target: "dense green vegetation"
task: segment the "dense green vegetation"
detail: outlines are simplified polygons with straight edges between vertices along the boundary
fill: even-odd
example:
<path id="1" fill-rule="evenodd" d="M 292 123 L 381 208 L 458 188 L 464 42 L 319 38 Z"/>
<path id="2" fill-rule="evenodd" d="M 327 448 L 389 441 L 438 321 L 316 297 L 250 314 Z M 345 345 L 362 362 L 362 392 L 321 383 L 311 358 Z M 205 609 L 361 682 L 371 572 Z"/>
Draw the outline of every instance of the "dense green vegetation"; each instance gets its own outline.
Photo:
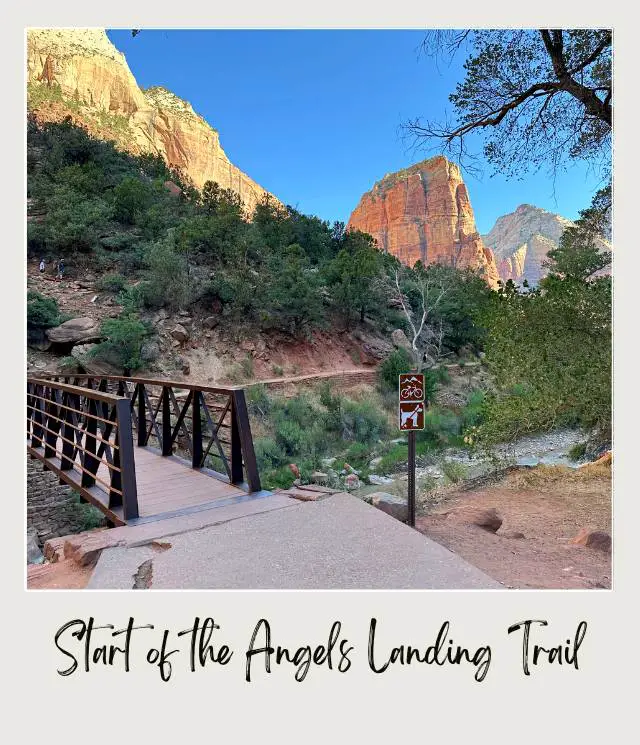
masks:
<path id="1" fill-rule="evenodd" d="M 255 450 L 262 479 L 267 488 L 290 487 L 295 477 L 288 464 L 295 463 L 299 469 L 302 481 L 307 483 L 314 471 L 324 472 L 331 479 L 331 472 L 340 473 L 346 463 L 357 471 L 363 481 L 371 473 L 388 474 L 398 470 L 407 462 L 407 442 L 391 442 L 400 435 L 395 424 L 397 415 L 395 395 L 387 397 L 388 388 L 381 377 L 379 389 L 359 398 L 352 399 L 333 391 L 328 383 L 320 386 L 314 391 L 287 398 L 269 394 L 263 386 L 253 386 L 248 389 L 247 396 L 255 439 Z M 417 433 L 417 452 L 419 456 L 437 455 L 449 446 L 460 446 L 470 405 L 457 412 L 434 405 L 427 414 L 425 431 Z M 449 470 L 453 475 L 456 468 L 454 463 Z M 329 465 L 327 458 L 334 459 Z"/>
<path id="2" fill-rule="evenodd" d="M 366 320 L 382 333 L 407 323 L 396 302 L 395 272 L 399 273 L 401 289 L 418 311 L 419 298 L 415 291 L 414 272 L 426 270 L 403 268 L 394 257 L 379 252 L 368 235 L 355 231 L 346 232 L 343 223 L 331 224 L 266 198 L 247 216 L 238 195 L 209 181 L 200 193 L 180 174 L 170 170 L 160 158 L 131 155 L 118 151 L 112 143 L 96 140 L 70 123 L 38 125 L 31 119 L 28 125 L 28 196 L 42 219 L 28 222 L 28 250 L 31 257 L 66 258 L 68 275 L 94 269 L 103 274 L 99 287 L 118 294 L 129 315 L 145 308 L 221 307 L 228 322 L 266 331 L 273 329 L 303 339 L 316 329 L 331 326 L 348 329 Z M 430 267 L 427 271 L 436 284 L 448 287 L 447 300 L 433 318 L 445 326 L 444 346 L 448 352 L 457 352 L 464 346 L 478 347 L 481 340 L 471 314 L 488 299 L 489 291 L 479 277 L 447 267 Z M 180 195 L 173 194 L 165 185 L 170 180 L 182 190 Z"/>
<path id="3" fill-rule="evenodd" d="M 565 231 L 558 249 L 549 253 L 549 274 L 535 290 L 517 289 L 511 282 L 495 295 L 485 318 L 487 328 L 486 347 L 487 361 L 499 389 L 484 405 L 484 415 L 474 424 L 480 424 L 477 434 L 488 442 L 509 441 L 527 432 L 551 429 L 558 426 L 580 426 L 593 431 L 597 441 L 608 442 L 611 436 L 611 371 L 612 337 L 611 319 L 612 289 L 611 277 L 597 275 L 611 260 L 610 254 L 599 252 L 593 241 L 593 208 L 584 211 L 575 228 Z"/>
<path id="4" fill-rule="evenodd" d="M 52 298 L 47 298 L 36 292 L 29 291 L 27 297 L 27 327 L 29 331 L 36 331 L 54 327 L 61 323 L 61 315 L 59 310 L 57 301 Z"/>
<path id="5" fill-rule="evenodd" d="M 430 407 L 424 432 L 418 435 L 419 452 L 481 442 L 492 443 L 560 425 L 577 425 L 597 429 L 606 440 L 610 432 L 611 279 L 592 276 L 608 262 L 592 244 L 599 230 L 597 200 L 575 229 L 566 232 L 559 250 L 551 256 L 551 274 L 535 291 L 509 284 L 495 293 L 474 273 L 443 266 L 405 268 L 394 257 L 381 253 L 366 234 L 346 231 L 342 223 L 331 224 L 266 198 L 247 216 L 237 195 L 209 181 L 201 193 L 157 157 L 129 155 L 67 123 L 41 125 L 28 121 L 28 198 L 40 218 L 28 222 L 28 251 L 31 258 L 65 259 L 70 277 L 90 270 L 99 276 L 99 289 L 113 293 L 125 308 L 121 316 L 103 323 L 104 340 L 94 352 L 115 366 L 132 371 L 143 367 L 141 348 L 150 331 L 142 319 L 145 308 L 220 310 L 222 321 L 253 333 L 275 331 L 303 339 L 321 327 L 351 329 L 361 323 L 382 334 L 410 327 L 398 301 L 398 285 L 408 309 L 419 316 L 425 285 L 441 301 L 430 309 L 424 344 L 437 337 L 438 349 L 425 363 L 429 398 L 448 376 L 441 364 L 446 358 L 483 351 L 495 384 L 490 390 L 474 392 L 464 408 Z M 382 470 L 406 457 L 406 445 L 387 443 L 395 426 L 391 414 L 399 374 L 415 363 L 406 351 L 396 350 L 381 366 L 379 401 L 352 401 L 325 391 L 319 399 L 274 400 L 252 388 L 253 415 L 265 418 L 264 433 L 256 444 L 260 463 L 271 486 L 291 480 L 287 464 L 294 461 L 306 472 L 319 466 L 323 456 L 340 452 L 355 467 L 365 468 L 371 457 L 383 457 Z M 39 335 L 62 320 L 54 301 L 29 293 L 28 332 Z M 244 373 L 254 364 L 249 357 L 240 364 Z M 169 180 L 180 188 L 178 196 L 165 185 Z"/>

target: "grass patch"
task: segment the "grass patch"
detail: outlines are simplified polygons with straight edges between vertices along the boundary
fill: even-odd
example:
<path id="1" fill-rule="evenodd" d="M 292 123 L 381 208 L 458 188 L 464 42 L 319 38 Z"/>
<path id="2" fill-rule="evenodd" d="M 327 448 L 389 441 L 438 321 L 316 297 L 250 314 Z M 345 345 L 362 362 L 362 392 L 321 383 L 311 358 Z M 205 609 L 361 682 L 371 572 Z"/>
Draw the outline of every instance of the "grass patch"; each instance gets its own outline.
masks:
<path id="1" fill-rule="evenodd" d="M 391 449 L 383 455 L 380 463 L 377 467 L 377 470 L 382 473 L 389 473 L 398 469 L 400 465 L 408 463 L 408 445 L 399 443 L 394 445 Z"/>

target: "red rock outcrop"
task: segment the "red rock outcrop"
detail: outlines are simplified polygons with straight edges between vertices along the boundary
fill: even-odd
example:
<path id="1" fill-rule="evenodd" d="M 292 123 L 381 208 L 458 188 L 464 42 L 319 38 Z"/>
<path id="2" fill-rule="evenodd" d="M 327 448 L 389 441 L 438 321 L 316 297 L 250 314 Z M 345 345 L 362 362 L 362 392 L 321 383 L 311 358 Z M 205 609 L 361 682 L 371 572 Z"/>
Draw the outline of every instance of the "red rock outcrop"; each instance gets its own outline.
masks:
<path id="1" fill-rule="evenodd" d="M 392 254 L 411 267 L 419 260 L 425 265 L 438 263 L 477 270 L 493 288 L 497 286 L 498 273 L 492 251 L 485 246 L 477 229 L 467 190 L 458 167 L 442 156 L 437 156 L 385 177 L 374 185 L 372 190 L 364 194 L 349 220 L 348 227 L 370 234 L 376 241 L 381 250 Z"/>
<path id="2" fill-rule="evenodd" d="M 97 138 L 112 140 L 122 149 L 135 154 L 149 153 L 161 155 L 172 167 L 180 168 L 200 189 L 208 179 L 237 192 L 250 212 L 267 191 L 231 163 L 220 144 L 218 132 L 193 110 L 190 104 L 160 86 L 142 90 L 129 69 L 124 56 L 114 47 L 102 29 L 70 29 L 29 29 L 27 35 L 28 109 L 41 121 L 60 121 L 67 117 Z"/>

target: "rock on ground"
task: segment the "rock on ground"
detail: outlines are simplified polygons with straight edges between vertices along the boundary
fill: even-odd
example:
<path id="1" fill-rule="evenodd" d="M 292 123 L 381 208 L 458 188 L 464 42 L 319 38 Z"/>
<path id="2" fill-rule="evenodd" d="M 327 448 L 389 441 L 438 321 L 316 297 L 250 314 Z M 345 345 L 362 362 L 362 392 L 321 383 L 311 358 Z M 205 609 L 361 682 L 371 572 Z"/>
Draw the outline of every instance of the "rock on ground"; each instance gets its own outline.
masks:
<path id="1" fill-rule="evenodd" d="M 83 344 L 79 345 L 75 345 L 71 351 L 71 355 L 86 372 L 90 374 L 103 375 L 117 375 L 121 373 L 121 370 L 97 357 L 92 354 L 97 345 L 93 344 Z"/>
<path id="2" fill-rule="evenodd" d="M 80 317 L 69 320 L 54 328 L 47 330 L 47 335 L 50 341 L 55 343 L 74 344 L 91 341 L 99 341 L 101 337 L 100 324 L 97 320 L 89 317 Z"/>
<path id="3" fill-rule="evenodd" d="M 399 496 L 384 492 L 375 492 L 367 496 L 372 505 L 402 522 L 407 522 L 408 518 L 408 508 L 407 499 Z"/>
<path id="4" fill-rule="evenodd" d="M 402 348 L 411 351 L 411 345 L 404 331 L 400 329 L 397 329 L 392 332 L 391 337 L 393 343 L 396 348 Z"/>
<path id="5" fill-rule="evenodd" d="M 189 338 L 189 333 L 184 326 L 180 324 L 176 324 L 174 328 L 170 331 L 171 335 L 176 341 L 181 342 L 187 341 Z"/>
<path id="6" fill-rule="evenodd" d="M 600 550 L 607 552 L 611 552 L 612 541 L 611 536 L 607 533 L 603 531 L 592 531 L 587 528 L 583 528 L 574 539 L 570 540 L 572 544 Z"/>

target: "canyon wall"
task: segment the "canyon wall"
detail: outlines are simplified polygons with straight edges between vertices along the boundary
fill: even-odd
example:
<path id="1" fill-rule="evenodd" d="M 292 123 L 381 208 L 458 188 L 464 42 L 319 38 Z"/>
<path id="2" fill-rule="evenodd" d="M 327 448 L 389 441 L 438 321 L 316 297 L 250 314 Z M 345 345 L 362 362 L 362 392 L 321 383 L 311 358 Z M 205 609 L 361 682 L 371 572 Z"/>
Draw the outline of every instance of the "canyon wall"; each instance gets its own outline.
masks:
<path id="1" fill-rule="evenodd" d="M 181 169 L 199 189 L 208 180 L 215 181 L 223 188 L 230 188 L 239 194 L 250 212 L 267 191 L 231 163 L 220 144 L 218 132 L 193 110 L 190 104 L 160 86 L 142 91 L 129 69 L 124 55 L 115 48 L 102 29 L 29 29 L 27 37 L 28 109 L 41 121 L 60 121 L 69 116 L 74 123 L 85 127 L 93 136 L 114 141 L 118 147 L 134 154 L 150 153 L 161 155 L 170 166 Z"/>

